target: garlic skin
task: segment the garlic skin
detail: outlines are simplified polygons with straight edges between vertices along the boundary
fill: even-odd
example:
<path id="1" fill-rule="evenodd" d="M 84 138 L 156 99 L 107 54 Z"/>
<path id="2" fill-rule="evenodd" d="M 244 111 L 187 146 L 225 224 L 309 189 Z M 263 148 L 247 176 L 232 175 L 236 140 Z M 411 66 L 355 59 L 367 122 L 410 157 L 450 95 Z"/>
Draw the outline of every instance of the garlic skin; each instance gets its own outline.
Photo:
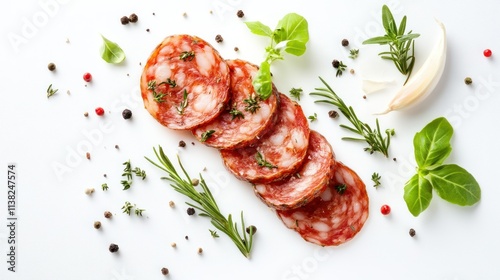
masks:
<path id="1" fill-rule="evenodd" d="M 418 71 L 411 76 L 405 85 L 396 93 L 394 97 L 389 103 L 385 111 L 375 114 L 380 115 L 388 113 L 392 111 L 403 109 L 415 104 L 425 99 L 434 89 L 438 83 L 444 71 L 446 60 L 447 43 L 446 36 L 446 29 L 443 23 L 437 20 L 436 21 L 440 28 L 440 37 L 430 54 Z"/>

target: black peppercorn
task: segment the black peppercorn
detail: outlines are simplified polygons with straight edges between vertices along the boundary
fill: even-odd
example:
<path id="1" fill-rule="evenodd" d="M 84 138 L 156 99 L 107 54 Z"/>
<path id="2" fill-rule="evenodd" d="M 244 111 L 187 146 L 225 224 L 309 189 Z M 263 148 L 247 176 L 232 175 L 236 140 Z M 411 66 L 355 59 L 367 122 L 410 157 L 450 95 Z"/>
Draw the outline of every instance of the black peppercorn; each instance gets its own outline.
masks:
<path id="1" fill-rule="evenodd" d="M 465 84 L 468 85 L 472 84 L 472 79 L 470 77 L 466 77 L 464 80 Z"/>
<path id="2" fill-rule="evenodd" d="M 161 273 L 164 275 L 168 275 L 169 273 L 169 272 L 168 268 L 163 267 L 161 270 Z"/>
<path id="3" fill-rule="evenodd" d="M 119 250 L 119 246 L 117 244 L 111 243 L 109 247 L 109 251 L 112 253 L 114 253 L 118 251 Z"/>
<path id="4" fill-rule="evenodd" d="M 54 71 L 56 69 L 56 65 L 53 63 L 49 63 L 48 66 L 48 68 L 50 71 Z"/>
<path id="5" fill-rule="evenodd" d="M 339 114 L 338 113 L 337 111 L 333 110 L 332 110 L 328 112 L 329 117 L 332 118 L 337 118 Z"/>
<path id="6" fill-rule="evenodd" d="M 138 21 L 138 16 L 134 13 L 130 15 L 128 19 L 129 19 L 130 22 L 134 23 Z"/>
<path id="7" fill-rule="evenodd" d="M 349 41 L 347 39 L 343 39 L 341 43 L 343 47 L 344 46 L 345 47 L 349 45 Z"/>
<path id="8" fill-rule="evenodd" d="M 109 211 L 105 211 L 104 213 L 104 217 L 109 219 L 110 218 L 112 217 L 112 213 Z"/>
<path id="9" fill-rule="evenodd" d="M 332 62 L 332 66 L 335 68 L 338 68 L 340 64 L 341 63 L 337 60 L 335 58 Z"/>
<path id="10" fill-rule="evenodd" d="M 215 40 L 218 44 L 219 43 L 223 42 L 223 39 L 221 35 L 219 33 L 217 36 L 216 34 Z"/>
<path id="11" fill-rule="evenodd" d="M 124 25 L 128 24 L 130 21 L 128 17 L 126 16 L 124 16 L 120 18 L 121 24 Z"/>
<path id="12" fill-rule="evenodd" d="M 187 213 L 188 215 L 192 215 L 195 214 L 195 209 L 191 207 L 187 208 Z"/>
<path id="13" fill-rule="evenodd" d="M 240 18 L 244 17 L 244 12 L 242 10 L 238 10 L 237 12 L 237 16 Z"/>
<path id="14" fill-rule="evenodd" d="M 180 142 L 179 140 L 179 147 L 185 147 L 186 145 L 185 141 L 181 140 Z"/>
<path id="15" fill-rule="evenodd" d="M 127 109 L 124 109 L 122 113 L 122 117 L 125 119 L 130 119 L 132 117 L 132 113 L 131 110 Z"/>
<path id="16" fill-rule="evenodd" d="M 412 227 L 409 231 L 409 235 L 412 237 L 414 237 L 416 233 L 416 232 Z"/>
<path id="17" fill-rule="evenodd" d="M 246 232 L 249 234 L 253 234 L 252 235 L 256 233 L 257 229 L 254 225 L 252 225 L 246 228 Z"/>

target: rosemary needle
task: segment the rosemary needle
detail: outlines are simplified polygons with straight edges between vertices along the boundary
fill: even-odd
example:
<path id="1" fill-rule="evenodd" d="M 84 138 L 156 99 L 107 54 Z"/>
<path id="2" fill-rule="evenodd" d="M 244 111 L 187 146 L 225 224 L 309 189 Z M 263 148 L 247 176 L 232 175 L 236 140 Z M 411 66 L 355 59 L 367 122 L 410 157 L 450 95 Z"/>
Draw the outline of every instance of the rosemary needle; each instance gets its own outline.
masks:
<path id="1" fill-rule="evenodd" d="M 190 177 L 185 170 L 179 157 L 177 156 L 179 165 L 185 178 L 180 176 L 170 160 L 165 154 L 160 145 L 158 151 L 154 148 L 154 152 L 159 162 L 158 164 L 146 157 L 148 161 L 169 175 L 161 178 L 171 182 L 171 187 L 176 191 L 190 198 L 195 204 L 188 202 L 186 204 L 201 211 L 199 215 L 210 218 L 212 223 L 216 228 L 230 237 L 239 250 L 245 257 L 249 258 L 252 246 L 253 234 L 246 234 L 245 227 L 242 211 L 240 216 L 241 220 L 241 235 L 237 223 L 233 221 L 231 213 L 226 217 L 222 214 L 214 198 L 204 180 L 202 175 L 200 174 L 199 184 L 202 190 L 198 191 L 194 186 Z"/>
<path id="2" fill-rule="evenodd" d="M 378 120 L 376 118 L 376 128 L 372 129 L 369 125 L 359 120 L 352 107 L 345 104 L 344 102 L 320 76 L 319 78 L 326 87 L 327 88 L 315 88 L 316 92 L 309 93 L 310 95 L 323 97 L 324 99 L 315 101 L 315 103 L 327 103 L 336 106 L 341 112 L 350 122 L 353 126 L 341 125 L 341 127 L 351 131 L 361 136 L 363 138 L 345 137 L 341 138 L 344 140 L 364 141 L 370 146 L 363 149 L 371 153 L 378 152 L 382 153 L 385 157 L 389 157 L 388 150 L 390 143 L 390 137 L 394 135 L 394 129 L 386 129 L 385 133 L 386 137 L 382 136 Z"/>

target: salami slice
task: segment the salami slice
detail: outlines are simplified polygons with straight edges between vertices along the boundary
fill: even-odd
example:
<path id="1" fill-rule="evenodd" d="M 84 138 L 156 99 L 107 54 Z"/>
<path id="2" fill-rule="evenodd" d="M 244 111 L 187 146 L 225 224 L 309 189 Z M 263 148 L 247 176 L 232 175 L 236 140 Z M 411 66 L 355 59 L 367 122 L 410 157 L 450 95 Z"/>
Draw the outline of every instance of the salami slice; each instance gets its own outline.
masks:
<path id="1" fill-rule="evenodd" d="M 229 70 L 226 62 L 210 44 L 198 37 L 189 35 L 173 35 L 164 39 L 162 43 L 158 45 L 149 58 L 144 68 L 141 79 L 141 91 L 145 107 L 154 118 L 164 125 L 172 129 L 190 129 L 196 126 L 209 122 L 219 115 L 230 97 L 228 92 L 230 83 Z"/>
<path id="2" fill-rule="evenodd" d="M 300 105 L 293 101 L 285 95 L 280 93 L 280 104 L 277 121 L 272 130 L 265 134 L 255 146 L 236 149 L 225 149 L 220 151 L 224 163 L 228 170 L 234 174 L 237 178 L 248 181 L 252 183 L 266 183 L 281 179 L 293 173 L 299 168 L 305 157 L 308 147 L 310 130 L 305 116 Z"/>
<path id="3" fill-rule="evenodd" d="M 299 207 L 305 205 L 326 190 L 333 171 L 334 162 L 335 163 L 333 151 L 330 145 L 323 135 L 311 129 L 308 148 L 306 156 L 302 165 L 298 171 L 290 176 L 278 181 L 266 184 L 256 184 L 254 187 L 256 194 L 269 206 L 276 209 L 287 210 Z"/>
<path id="4" fill-rule="evenodd" d="M 229 91 L 231 100 L 225 111 L 212 121 L 204 125 L 198 126 L 192 131 L 196 138 L 208 146 L 220 149 L 232 149 L 247 146 L 255 142 L 270 129 L 272 125 L 276 122 L 279 100 L 277 88 L 273 87 L 273 93 L 267 100 L 259 100 L 255 92 L 252 84 L 252 80 L 258 70 L 258 67 L 248 62 L 241 60 L 227 60 L 230 72 L 230 78 L 231 82 Z"/>
<path id="5" fill-rule="evenodd" d="M 336 246 L 345 243 L 354 237 L 362 228 L 368 216 L 368 211 L 369 202 L 365 185 L 356 173 L 346 166 L 339 162 L 335 163 L 335 170 L 330 182 L 329 187 L 318 197 L 304 206 L 296 209 L 284 211 L 277 210 L 277 213 L 287 227 L 295 230 L 307 241 L 323 246 Z"/>

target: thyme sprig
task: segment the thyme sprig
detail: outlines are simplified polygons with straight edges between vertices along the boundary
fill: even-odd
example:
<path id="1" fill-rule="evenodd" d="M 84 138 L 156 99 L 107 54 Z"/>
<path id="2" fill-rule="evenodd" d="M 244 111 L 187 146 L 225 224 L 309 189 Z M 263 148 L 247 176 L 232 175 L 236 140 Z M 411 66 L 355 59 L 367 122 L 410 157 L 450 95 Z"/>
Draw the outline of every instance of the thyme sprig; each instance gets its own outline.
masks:
<path id="1" fill-rule="evenodd" d="M 255 156 L 255 158 L 257 162 L 258 165 L 262 167 L 266 167 L 271 169 L 273 168 L 277 168 L 277 166 L 272 164 L 266 160 L 260 152 L 257 152 Z"/>
<path id="2" fill-rule="evenodd" d="M 414 50 L 414 39 L 418 38 L 420 34 L 413 33 L 410 31 L 406 34 L 405 34 L 407 18 L 406 16 L 403 17 L 398 28 L 390 10 L 386 4 L 382 8 L 382 21 L 386 34 L 382 36 L 378 36 L 365 40 L 362 44 L 370 44 L 389 45 L 390 50 L 389 51 L 378 53 L 384 59 L 392 60 L 400 72 L 407 77 L 404 83 L 406 84 L 412 72 L 415 61 Z"/>
<path id="3" fill-rule="evenodd" d="M 184 89 L 183 94 L 183 99 L 180 103 L 178 107 L 176 107 L 177 110 L 180 115 L 182 115 L 184 113 L 184 109 L 188 106 L 188 100 L 187 98 L 188 94 L 186 90 L 187 89 Z"/>
<path id="4" fill-rule="evenodd" d="M 260 108 L 259 101 L 259 97 L 254 97 L 252 94 L 251 96 L 243 101 L 246 105 L 245 106 L 245 111 L 247 111 L 253 114 L 254 113 Z"/>
<path id="5" fill-rule="evenodd" d="M 253 243 L 253 234 L 247 234 L 245 231 L 245 225 L 242 211 L 240 216 L 241 222 L 241 226 L 234 222 L 231 213 L 226 217 L 222 214 L 202 175 L 200 173 L 200 182 L 201 190 L 199 191 L 193 186 L 191 178 L 185 170 L 179 157 L 177 157 L 178 163 L 182 171 L 184 179 L 180 176 L 170 160 L 165 154 L 160 145 L 158 151 L 154 148 L 155 155 L 159 163 L 157 163 L 146 157 L 147 160 L 155 166 L 167 173 L 168 177 L 161 178 L 171 182 L 170 186 L 176 191 L 190 198 L 195 203 L 186 202 L 186 204 L 200 211 L 200 215 L 211 219 L 211 223 L 220 231 L 224 233 L 230 238 L 245 257 L 249 258 Z"/>
<path id="6" fill-rule="evenodd" d="M 386 129 L 385 132 L 386 136 L 384 137 L 381 132 L 378 119 L 376 119 L 376 128 L 372 129 L 369 125 L 361 121 L 357 116 L 351 106 L 347 106 L 344 102 L 320 76 L 319 78 L 326 88 L 315 88 L 316 92 L 309 93 L 310 95 L 323 97 L 324 99 L 315 101 L 315 103 L 327 103 L 336 106 L 341 112 L 350 122 L 353 126 L 349 126 L 341 124 L 340 127 L 347 129 L 361 136 L 363 138 L 343 137 L 342 140 L 365 141 L 369 146 L 363 149 L 371 153 L 378 152 L 382 153 L 385 157 L 389 156 L 388 150 L 390 143 L 390 137 L 395 134 L 394 129 Z"/>

